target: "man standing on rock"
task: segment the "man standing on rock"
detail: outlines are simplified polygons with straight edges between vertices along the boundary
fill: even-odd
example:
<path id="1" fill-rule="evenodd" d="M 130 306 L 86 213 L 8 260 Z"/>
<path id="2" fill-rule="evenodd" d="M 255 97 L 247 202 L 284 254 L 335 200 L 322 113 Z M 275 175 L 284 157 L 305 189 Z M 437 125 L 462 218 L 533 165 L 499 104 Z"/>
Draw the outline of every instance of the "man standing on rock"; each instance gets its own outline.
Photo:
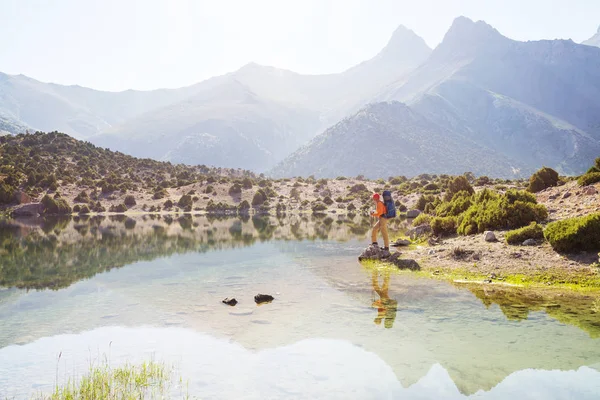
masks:
<path id="1" fill-rule="evenodd" d="M 371 216 L 378 219 L 372 230 L 372 244 L 378 247 L 377 238 L 378 234 L 380 230 L 383 237 L 384 243 L 384 247 L 382 250 L 389 252 L 389 240 L 387 226 L 387 220 L 385 217 L 386 212 L 386 208 L 380 197 L 379 193 L 374 193 L 372 197 L 376 205 L 376 211 L 371 213 Z"/>

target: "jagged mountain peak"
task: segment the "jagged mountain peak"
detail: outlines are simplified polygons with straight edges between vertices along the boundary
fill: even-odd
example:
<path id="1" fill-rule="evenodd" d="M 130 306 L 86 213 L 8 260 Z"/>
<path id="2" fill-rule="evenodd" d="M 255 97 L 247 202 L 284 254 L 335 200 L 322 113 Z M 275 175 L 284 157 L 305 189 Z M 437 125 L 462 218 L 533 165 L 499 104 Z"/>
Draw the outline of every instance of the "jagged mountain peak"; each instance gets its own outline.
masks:
<path id="1" fill-rule="evenodd" d="M 431 50 L 424 40 L 413 31 L 403 25 L 399 25 L 394 31 L 387 44 L 378 55 L 379 58 L 394 60 L 406 59 L 408 54 L 425 58 L 431 51 Z"/>
<path id="2" fill-rule="evenodd" d="M 466 17 L 462 16 L 455 19 L 440 45 L 434 51 L 433 58 L 453 58 L 453 59 L 473 56 L 483 51 L 493 51 L 513 41 L 505 37 L 490 25 L 483 21 L 474 21 Z"/>
<path id="3" fill-rule="evenodd" d="M 443 43 L 452 42 L 460 45 L 464 43 L 482 42 L 500 38 L 504 38 L 495 28 L 483 21 L 478 21 L 476 22 L 464 16 L 461 16 L 456 18 L 444 38 Z"/>

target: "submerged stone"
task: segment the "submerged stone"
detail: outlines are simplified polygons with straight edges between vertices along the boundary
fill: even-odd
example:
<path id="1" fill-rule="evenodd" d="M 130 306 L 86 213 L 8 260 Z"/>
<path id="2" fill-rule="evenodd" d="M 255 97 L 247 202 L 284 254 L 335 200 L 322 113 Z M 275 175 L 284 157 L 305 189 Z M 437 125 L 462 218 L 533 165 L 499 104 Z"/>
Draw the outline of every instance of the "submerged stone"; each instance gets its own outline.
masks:
<path id="1" fill-rule="evenodd" d="M 254 298 L 255 302 L 258 304 L 266 303 L 271 302 L 274 300 L 274 297 L 270 295 L 264 294 L 257 294 Z"/>
<path id="2" fill-rule="evenodd" d="M 236 299 L 234 298 L 231 299 L 227 298 L 222 301 L 223 303 L 231 306 L 235 306 L 238 303 Z"/>

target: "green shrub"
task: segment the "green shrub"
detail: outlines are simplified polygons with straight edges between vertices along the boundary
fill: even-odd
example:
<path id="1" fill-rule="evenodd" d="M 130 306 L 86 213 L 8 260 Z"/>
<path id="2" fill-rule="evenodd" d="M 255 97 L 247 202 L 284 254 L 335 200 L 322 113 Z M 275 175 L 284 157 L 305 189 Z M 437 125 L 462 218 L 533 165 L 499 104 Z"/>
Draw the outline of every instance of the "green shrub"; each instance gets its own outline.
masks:
<path id="1" fill-rule="evenodd" d="M 74 199 L 75 202 L 84 203 L 88 203 L 90 200 L 88 193 L 85 191 L 81 191 Z"/>
<path id="2" fill-rule="evenodd" d="M 437 184 L 433 183 L 428 183 L 422 188 L 426 191 L 435 191 L 439 190 L 439 186 Z"/>
<path id="3" fill-rule="evenodd" d="M 458 228 L 457 232 L 462 235 L 468 235 L 477 233 L 481 233 L 487 230 L 506 229 L 513 229 L 522 227 L 527 225 L 534 221 L 541 222 L 547 218 L 547 210 L 543 205 L 537 204 L 534 196 L 529 193 L 521 191 L 511 190 L 502 195 L 499 195 L 487 190 L 483 190 L 475 196 L 475 201 L 464 214 L 461 215 L 461 222 Z"/>
<path id="4" fill-rule="evenodd" d="M 587 173 L 579 177 L 577 181 L 580 186 L 587 186 L 595 183 L 600 182 L 600 172 L 590 172 L 592 173 Z"/>
<path id="5" fill-rule="evenodd" d="M 82 207 L 78 204 L 77 204 L 73 206 L 72 211 L 74 212 L 78 212 L 76 213 L 80 212 L 81 208 Z"/>
<path id="6" fill-rule="evenodd" d="M 488 185 L 491 183 L 491 179 L 487 176 L 481 176 L 477 178 L 474 183 L 477 186 L 483 186 Z"/>
<path id="7" fill-rule="evenodd" d="M 589 251 L 596 251 L 600 250 L 600 213 L 596 213 L 588 216 L 569 219 L 553 222 L 547 225 L 543 234 L 555 251 L 562 252 Z"/>
<path id="8" fill-rule="evenodd" d="M 238 206 L 238 211 L 242 212 L 246 212 L 250 209 L 250 205 L 248 201 L 247 200 L 243 200 Z"/>
<path id="9" fill-rule="evenodd" d="M 397 210 L 401 212 L 405 212 L 407 211 L 407 207 L 402 203 L 398 200 L 395 201 L 395 206 Z"/>
<path id="10" fill-rule="evenodd" d="M 544 167 L 534 173 L 530 178 L 529 182 L 528 191 L 536 193 L 545 189 L 551 187 L 557 186 L 559 178 L 558 173 L 554 170 L 548 167 Z"/>
<path id="11" fill-rule="evenodd" d="M 204 193 L 209 194 L 213 192 L 214 191 L 214 187 L 211 185 L 207 185 L 207 187 L 205 189 Z"/>
<path id="12" fill-rule="evenodd" d="M 522 228 L 517 229 L 507 232 L 505 237 L 508 244 L 514 245 L 521 244 L 528 239 L 544 239 L 543 228 L 535 222 L 532 222 L 531 224 Z"/>
<path id="13" fill-rule="evenodd" d="M 315 213 L 321 212 L 326 210 L 327 208 L 327 206 L 325 204 L 321 203 L 317 203 L 312 206 L 312 211 Z"/>
<path id="14" fill-rule="evenodd" d="M 44 208 L 44 214 L 71 214 L 72 210 L 71 208 L 65 199 L 55 197 L 53 198 L 46 194 L 42 199 L 41 202 Z"/>
<path id="15" fill-rule="evenodd" d="M 595 159 L 595 164 L 588 170 L 586 174 L 597 172 L 600 173 L 600 157 L 599 157 Z"/>
<path id="16" fill-rule="evenodd" d="M 470 194 L 474 194 L 474 190 L 468 180 L 466 176 L 462 175 L 454 178 L 449 184 L 448 190 L 446 192 L 444 198 L 445 201 L 451 201 L 454 195 L 462 191 L 466 191 Z"/>
<path id="17" fill-rule="evenodd" d="M 0 183 L 0 204 L 9 204 L 13 202 L 15 189 L 11 186 L 4 183 Z"/>
<path id="18" fill-rule="evenodd" d="M 352 203 L 351 203 L 347 206 L 347 210 L 349 211 L 353 211 L 356 210 L 356 206 Z"/>
<path id="19" fill-rule="evenodd" d="M 334 203 L 333 199 L 330 198 L 332 197 L 326 196 L 323 200 L 324 203 L 329 206 L 330 205 Z"/>
<path id="20" fill-rule="evenodd" d="M 82 205 L 79 211 L 79 214 L 89 214 L 90 212 L 90 207 L 89 209 L 88 205 L 84 204 L 83 207 Z"/>
<path id="21" fill-rule="evenodd" d="M 243 189 L 252 189 L 253 185 L 253 181 L 249 178 L 247 177 L 242 180 L 242 185 Z"/>
<path id="22" fill-rule="evenodd" d="M 430 224 L 431 220 L 432 220 L 432 216 L 428 214 L 424 213 L 422 213 L 414 219 L 412 225 L 416 227 L 417 226 L 425 224 Z"/>
<path id="23" fill-rule="evenodd" d="M 367 192 L 369 191 L 367 187 L 364 184 L 360 183 L 361 184 L 356 184 L 352 186 L 349 190 L 349 192 L 354 194 L 356 193 Z"/>
<path id="24" fill-rule="evenodd" d="M 164 209 L 171 209 L 174 205 L 173 201 L 169 199 L 168 200 L 167 199 L 163 205 Z"/>
<path id="25" fill-rule="evenodd" d="M 181 197 L 177 203 L 179 207 L 184 208 L 188 207 L 192 207 L 193 203 L 192 197 L 191 196 L 186 194 Z"/>
<path id="26" fill-rule="evenodd" d="M 433 234 L 437 236 L 447 236 L 451 235 L 456 234 L 458 223 L 457 216 L 448 216 L 446 217 L 435 217 L 431 220 L 430 225 L 432 229 Z"/>
<path id="27" fill-rule="evenodd" d="M 236 183 L 230 187 L 228 193 L 232 196 L 241 194 L 242 190 L 242 186 L 240 184 Z"/>
<path id="28" fill-rule="evenodd" d="M 127 195 L 124 200 L 124 204 L 129 207 L 135 206 L 137 204 L 134 196 L 132 195 Z"/>
<path id="29" fill-rule="evenodd" d="M 255 194 L 253 197 L 252 202 L 252 206 L 258 206 L 264 203 L 268 198 L 268 197 L 263 189 L 259 189 Z"/>
<path id="30" fill-rule="evenodd" d="M 435 203 L 440 201 L 438 197 L 433 195 L 426 194 L 422 194 L 424 195 L 421 195 L 416 204 L 416 208 L 421 211 L 425 211 L 428 204 L 435 204 Z"/>
<path id="31" fill-rule="evenodd" d="M 451 201 L 447 202 L 440 203 L 435 209 L 435 215 L 441 217 L 454 216 L 458 216 L 468 210 L 472 203 L 472 196 L 469 192 L 465 191 L 460 191 L 454 195 Z"/>
<path id="32" fill-rule="evenodd" d="M 109 212 L 119 213 L 123 213 L 127 211 L 127 206 L 124 204 L 122 203 L 117 205 L 113 205 L 109 208 Z"/>

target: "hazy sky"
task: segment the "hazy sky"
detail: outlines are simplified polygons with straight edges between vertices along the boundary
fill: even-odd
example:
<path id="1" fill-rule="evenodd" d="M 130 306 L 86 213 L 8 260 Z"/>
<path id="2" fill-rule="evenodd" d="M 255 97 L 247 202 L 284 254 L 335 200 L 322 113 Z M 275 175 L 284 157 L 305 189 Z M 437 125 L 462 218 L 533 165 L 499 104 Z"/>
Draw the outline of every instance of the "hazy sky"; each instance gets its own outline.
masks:
<path id="1" fill-rule="evenodd" d="M 439 43 L 455 17 L 463 15 L 475 20 L 484 20 L 508 37 L 519 40 L 570 38 L 578 43 L 592 36 L 600 23 L 600 0 L 281 0 L 0 0 L 0 71 L 12 74 L 24 74 L 39 80 L 64 84 L 75 84 L 105 90 L 148 89 L 185 86 L 213 76 L 232 71 L 251 61 L 304 73 L 338 72 L 373 56 L 384 46 L 397 26 L 402 24 L 415 31 L 433 48 Z"/>

